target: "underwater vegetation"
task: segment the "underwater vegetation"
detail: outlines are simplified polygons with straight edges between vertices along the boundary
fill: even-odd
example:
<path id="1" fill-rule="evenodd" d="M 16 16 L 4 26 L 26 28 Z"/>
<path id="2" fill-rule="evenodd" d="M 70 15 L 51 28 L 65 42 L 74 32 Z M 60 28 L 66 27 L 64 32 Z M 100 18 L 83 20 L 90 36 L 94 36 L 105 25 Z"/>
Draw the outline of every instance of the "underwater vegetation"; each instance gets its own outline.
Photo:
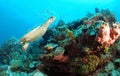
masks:
<path id="1" fill-rule="evenodd" d="M 90 13 L 87 13 L 87 14 L 84 18 L 80 19 L 74 21 L 69 23 L 65 23 L 64 21 L 60 20 L 56 26 L 54 28 L 47 30 L 45 34 L 40 38 L 36 41 L 32 42 L 26 50 L 27 51 L 23 51 L 22 47 L 24 46 L 19 43 L 19 39 L 15 37 L 11 37 L 11 38 L 4 42 L 0 48 L 0 58 L 1 62 L 0 63 L 1 64 L 0 69 L 0 75 L 5 76 L 9 76 L 8 74 L 6 75 L 5 70 L 9 70 L 9 74 L 13 75 L 14 76 L 18 74 L 24 76 L 38 76 L 38 75 L 42 76 L 110 76 L 115 76 L 120 75 L 120 47 L 119 48 L 120 42 L 120 25 L 117 21 L 113 13 L 108 9 L 103 9 L 101 10 L 97 8 L 95 8 L 95 12 L 94 14 Z M 40 72 L 46 73 L 44 75 Z M 29 41 L 26 41 L 22 43 L 25 43 Z M 10 69 L 7 68 L 9 65 Z"/>

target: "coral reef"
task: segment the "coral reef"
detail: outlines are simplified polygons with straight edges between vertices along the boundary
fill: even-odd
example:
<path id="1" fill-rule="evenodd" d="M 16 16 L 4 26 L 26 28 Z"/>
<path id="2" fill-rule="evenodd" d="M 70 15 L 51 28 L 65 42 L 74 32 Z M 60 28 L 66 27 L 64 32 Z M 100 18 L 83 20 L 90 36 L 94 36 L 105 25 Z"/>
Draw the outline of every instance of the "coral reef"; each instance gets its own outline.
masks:
<path id="1" fill-rule="evenodd" d="M 101 69 L 105 68 L 105 66 L 106 66 L 106 70 L 108 70 L 106 64 L 110 65 L 108 63 L 112 62 L 115 57 L 112 54 L 114 48 L 112 47 L 119 47 L 116 45 L 117 46 L 113 46 L 119 38 L 120 24 L 116 22 L 115 16 L 107 9 L 105 10 L 100 10 L 97 8 L 95 8 L 95 14 L 88 14 L 81 20 L 77 20 L 66 24 L 60 22 L 61 24 L 55 27 L 53 30 L 54 33 L 52 38 L 48 39 L 51 40 L 52 40 L 53 43 L 58 44 L 58 46 L 60 46 L 66 50 L 60 55 L 54 56 L 55 49 L 47 54 L 42 55 L 44 56 L 46 56 L 39 59 L 43 62 L 42 63 L 38 68 L 46 73 L 50 76 L 73 76 L 81 76 L 79 75 L 85 76 L 92 75 L 90 76 L 97 75 L 99 71 L 99 73 L 101 73 Z M 109 71 L 104 71 L 107 72 L 112 73 L 113 68 L 112 70 Z M 114 68 L 114 63 L 113 66 Z M 61 75 L 56 75 L 59 74 Z M 107 74 L 108 76 L 108 73 Z"/>
<path id="2" fill-rule="evenodd" d="M 107 9 L 103 10 L 101 10 L 97 8 L 95 8 L 95 13 L 93 14 L 89 13 L 83 18 L 81 20 L 79 19 L 69 23 L 65 23 L 64 21 L 60 20 L 57 25 L 51 29 L 47 30 L 43 37 L 42 37 L 36 41 L 32 42 L 28 48 L 27 51 L 22 52 L 22 46 L 17 38 L 13 37 L 3 43 L 3 44 L 0 48 L 0 52 L 1 58 L 0 56 L 1 61 L 0 64 L 10 65 L 12 73 L 14 75 L 18 74 L 28 76 L 39 74 L 39 75 L 43 75 L 45 73 L 49 76 L 103 76 L 103 75 L 107 76 L 111 75 L 112 76 L 119 75 L 120 73 L 119 71 L 120 67 L 120 59 L 119 61 L 120 55 L 120 46 L 119 48 L 120 40 L 120 36 L 119 38 L 120 32 L 120 25 L 115 18 L 114 14 Z M 1 75 L 4 74 L 4 71 L 0 73 Z"/>
<path id="3" fill-rule="evenodd" d="M 18 39 L 15 37 L 11 37 L 11 38 L 7 40 L 1 45 L 0 49 L 0 53 L 1 57 L 0 55 L 1 62 L 0 60 L 0 65 L 9 65 L 11 69 L 13 72 L 16 71 L 22 71 L 27 72 L 27 73 L 32 71 L 36 69 L 34 68 L 42 62 L 36 60 L 39 58 L 39 57 L 43 52 L 44 51 L 40 49 L 37 45 L 33 44 L 30 45 L 32 45 L 29 49 L 29 51 L 25 52 L 23 52 L 21 47 L 22 47 L 19 43 L 19 39 Z M 29 65 L 33 62 L 36 61 L 37 61 L 37 62 L 33 68 L 32 69 Z M 30 48 L 34 48 L 33 47 L 37 49 L 32 49 Z M 41 40 L 40 40 L 41 42 L 43 41 Z"/>
<path id="4" fill-rule="evenodd" d="M 1 55 L 0 59 L 2 60 L 1 63 L 2 64 L 9 64 L 9 61 L 13 59 L 17 59 L 22 58 L 22 55 L 19 55 L 22 53 L 21 48 L 21 46 L 19 44 L 19 40 L 15 37 L 11 37 L 11 38 L 7 40 L 1 45 L 0 50 L 0 55 Z"/>

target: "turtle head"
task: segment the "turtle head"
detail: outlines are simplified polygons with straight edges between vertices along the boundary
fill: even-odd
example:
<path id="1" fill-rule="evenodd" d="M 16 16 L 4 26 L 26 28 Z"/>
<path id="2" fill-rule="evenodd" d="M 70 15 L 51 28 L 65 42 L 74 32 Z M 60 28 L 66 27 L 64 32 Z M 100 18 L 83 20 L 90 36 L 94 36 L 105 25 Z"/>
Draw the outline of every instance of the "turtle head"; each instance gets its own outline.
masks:
<path id="1" fill-rule="evenodd" d="M 54 22 L 56 18 L 55 16 L 51 16 L 48 20 L 51 22 Z"/>

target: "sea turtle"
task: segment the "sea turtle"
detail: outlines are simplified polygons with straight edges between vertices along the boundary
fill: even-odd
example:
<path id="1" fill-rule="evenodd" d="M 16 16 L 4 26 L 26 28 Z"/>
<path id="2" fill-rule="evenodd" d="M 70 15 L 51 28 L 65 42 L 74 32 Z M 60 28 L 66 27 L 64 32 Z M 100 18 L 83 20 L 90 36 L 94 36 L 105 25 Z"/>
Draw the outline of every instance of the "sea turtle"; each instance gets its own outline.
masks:
<path id="1" fill-rule="evenodd" d="M 25 50 L 28 48 L 30 42 L 37 40 L 39 38 L 45 34 L 49 25 L 55 21 L 56 17 L 52 17 L 54 16 L 50 17 L 41 27 L 40 25 L 29 32 L 22 37 L 20 41 L 20 44 L 23 44 L 22 49 Z"/>

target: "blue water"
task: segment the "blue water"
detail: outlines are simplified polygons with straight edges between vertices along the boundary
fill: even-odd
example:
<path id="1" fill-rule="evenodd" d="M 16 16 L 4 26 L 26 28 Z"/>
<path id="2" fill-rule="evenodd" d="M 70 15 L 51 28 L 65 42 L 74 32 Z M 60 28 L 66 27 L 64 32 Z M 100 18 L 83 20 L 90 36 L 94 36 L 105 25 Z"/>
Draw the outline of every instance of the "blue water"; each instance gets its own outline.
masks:
<path id="1" fill-rule="evenodd" d="M 120 0 L 0 0 L 0 44 L 4 42 L 6 40 L 12 36 L 16 36 L 17 38 L 21 38 L 29 29 L 33 28 L 36 24 L 40 24 L 44 23 L 47 18 L 52 15 L 56 16 L 57 20 L 56 21 L 52 26 L 54 27 L 54 24 L 56 24 L 58 20 L 63 19 L 66 23 L 77 19 L 80 19 L 85 16 L 87 12 L 93 12 L 94 14 L 94 8 L 99 7 L 97 8 L 104 9 L 108 8 L 116 15 L 116 19 L 117 18 L 119 22 L 120 20 L 120 7 L 119 9 Z"/>

